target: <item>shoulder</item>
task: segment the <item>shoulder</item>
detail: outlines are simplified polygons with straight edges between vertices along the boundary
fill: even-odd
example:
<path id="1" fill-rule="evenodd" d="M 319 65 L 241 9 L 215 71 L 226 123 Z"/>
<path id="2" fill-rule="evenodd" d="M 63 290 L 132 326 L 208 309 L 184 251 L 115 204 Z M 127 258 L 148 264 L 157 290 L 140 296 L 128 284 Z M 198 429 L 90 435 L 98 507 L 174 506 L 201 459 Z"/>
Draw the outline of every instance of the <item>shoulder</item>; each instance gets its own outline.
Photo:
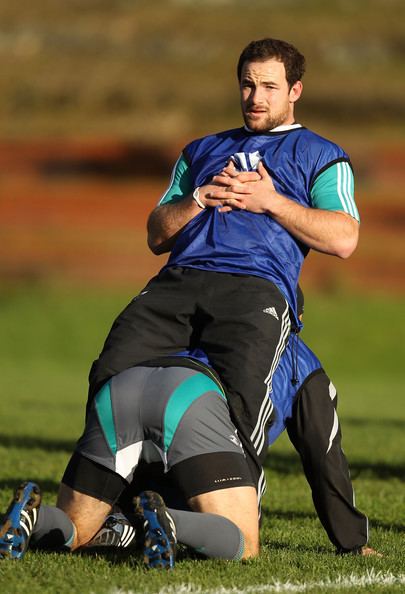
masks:
<path id="1" fill-rule="evenodd" d="M 323 154 L 324 158 L 332 160 L 335 159 L 344 159 L 349 160 L 349 156 L 343 148 L 336 143 L 304 127 L 302 127 L 297 135 L 297 143 L 314 155 L 319 155 Z"/>
<path id="2" fill-rule="evenodd" d="M 327 170 L 336 163 L 346 162 L 351 169 L 350 158 L 346 151 L 336 143 L 306 128 L 301 128 L 296 135 L 295 146 L 290 148 L 295 156 L 295 161 L 304 173 L 308 182 L 308 188 L 311 188 L 314 182 L 320 174 Z"/>
<path id="3" fill-rule="evenodd" d="M 322 152 L 328 153 L 336 158 L 344 158 L 349 159 L 349 156 L 344 149 L 335 142 L 308 129 L 309 128 L 302 127 L 297 135 L 297 142 L 306 146 L 313 153 Z"/>

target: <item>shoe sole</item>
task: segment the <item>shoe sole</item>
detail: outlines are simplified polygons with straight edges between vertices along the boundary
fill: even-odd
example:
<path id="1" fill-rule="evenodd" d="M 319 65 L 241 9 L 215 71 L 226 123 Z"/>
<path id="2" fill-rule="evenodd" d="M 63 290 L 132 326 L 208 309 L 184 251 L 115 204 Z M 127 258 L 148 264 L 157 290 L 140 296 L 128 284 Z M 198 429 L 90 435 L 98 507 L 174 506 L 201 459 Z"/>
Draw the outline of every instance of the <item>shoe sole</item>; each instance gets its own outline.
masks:
<path id="1" fill-rule="evenodd" d="M 150 569 L 170 569 L 174 567 L 175 561 L 175 552 L 168 536 L 158 517 L 158 511 L 165 507 L 162 499 L 157 493 L 151 492 L 145 492 L 134 498 L 135 513 L 143 517 L 144 525 L 144 563 Z"/>
<path id="2" fill-rule="evenodd" d="M 7 512 L 5 521 L 0 528 L 0 558 L 19 559 L 25 554 L 29 541 L 30 533 L 25 535 L 20 523 L 22 511 L 30 512 L 34 509 L 38 508 L 41 502 L 41 496 L 39 488 L 35 483 L 29 482 L 22 484 L 17 490 Z M 27 520 L 31 523 L 31 519 Z"/>

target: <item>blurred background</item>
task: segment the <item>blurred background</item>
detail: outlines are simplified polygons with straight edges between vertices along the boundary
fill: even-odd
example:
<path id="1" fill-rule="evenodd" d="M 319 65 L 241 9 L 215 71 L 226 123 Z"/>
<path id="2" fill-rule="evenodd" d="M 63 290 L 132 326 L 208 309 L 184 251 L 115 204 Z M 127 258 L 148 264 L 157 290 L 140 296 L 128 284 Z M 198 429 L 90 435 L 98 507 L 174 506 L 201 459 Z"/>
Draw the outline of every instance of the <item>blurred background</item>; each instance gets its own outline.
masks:
<path id="1" fill-rule="evenodd" d="M 149 255 L 145 240 L 145 219 L 166 187 L 172 166 L 183 145 L 194 137 L 241 124 L 235 68 L 240 51 L 250 40 L 270 35 L 293 42 L 307 57 L 304 94 L 298 106 L 298 121 L 341 144 L 352 157 L 357 176 L 357 199 L 362 217 L 361 243 L 357 252 L 347 263 L 313 253 L 304 267 L 303 284 L 329 293 L 344 287 L 403 295 L 405 290 L 404 262 L 405 98 L 405 3 L 401 0 L 231 0 L 114 0 L 22 0 L 18 3 L 0 0 L 0 281 L 3 286 L 51 284 L 139 288 L 166 260 Z"/>

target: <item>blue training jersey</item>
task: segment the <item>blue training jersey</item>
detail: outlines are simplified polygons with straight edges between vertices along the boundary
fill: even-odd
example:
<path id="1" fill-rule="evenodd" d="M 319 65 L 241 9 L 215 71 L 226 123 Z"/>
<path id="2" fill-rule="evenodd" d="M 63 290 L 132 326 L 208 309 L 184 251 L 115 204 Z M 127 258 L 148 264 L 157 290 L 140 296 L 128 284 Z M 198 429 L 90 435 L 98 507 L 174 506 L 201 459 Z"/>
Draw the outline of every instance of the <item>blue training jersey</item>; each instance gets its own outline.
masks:
<path id="1" fill-rule="evenodd" d="M 296 288 L 303 261 L 309 250 L 270 216 L 241 210 L 220 213 L 217 208 L 208 208 L 203 210 L 186 225 L 179 235 L 173 247 L 166 267 L 181 266 L 211 271 L 258 276 L 273 282 L 283 294 L 290 306 L 295 325 L 301 327 L 296 315 Z M 201 186 L 207 183 L 226 166 L 231 157 L 241 170 L 256 169 L 258 158 L 262 160 L 273 180 L 276 191 L 306 207 L 314 207 L 311 198 L 311 190 L 316 179 L 335 163 L 343 163 L 346 171 L 350 168 L 349 156 L 339 146 L 300 126 L 293 126 L 286 130 L 256 134 L 243 127 L 215 134 L 193 141 L 184 149 L 183 156 L 187 163 L 190 182 L 193 187 Z"/>

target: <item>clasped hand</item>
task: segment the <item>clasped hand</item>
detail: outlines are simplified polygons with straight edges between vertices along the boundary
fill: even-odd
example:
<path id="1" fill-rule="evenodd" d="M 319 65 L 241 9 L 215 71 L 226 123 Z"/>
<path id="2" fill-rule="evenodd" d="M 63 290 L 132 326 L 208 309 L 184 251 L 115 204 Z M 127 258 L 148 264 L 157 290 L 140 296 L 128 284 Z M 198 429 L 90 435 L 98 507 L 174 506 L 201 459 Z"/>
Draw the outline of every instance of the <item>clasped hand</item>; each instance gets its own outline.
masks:
<path id="1" fill-rule="evenodd" d="M 246 210 L 256 213 L 264 213 L 271 214 L 271 206 L 277 196 L 272 179 L 265 168 L 261 161 L 259 163 L 256 171 L 244 172 L 239 172 L 231 160 L 219 175 L 214 176 L 211 183 L 200 188 L 200 193 L 204 198 L 204 202 L 207 207 L 215 207 L 220 206 L 219 212 L 228 212 L 232 210 Z"/>

